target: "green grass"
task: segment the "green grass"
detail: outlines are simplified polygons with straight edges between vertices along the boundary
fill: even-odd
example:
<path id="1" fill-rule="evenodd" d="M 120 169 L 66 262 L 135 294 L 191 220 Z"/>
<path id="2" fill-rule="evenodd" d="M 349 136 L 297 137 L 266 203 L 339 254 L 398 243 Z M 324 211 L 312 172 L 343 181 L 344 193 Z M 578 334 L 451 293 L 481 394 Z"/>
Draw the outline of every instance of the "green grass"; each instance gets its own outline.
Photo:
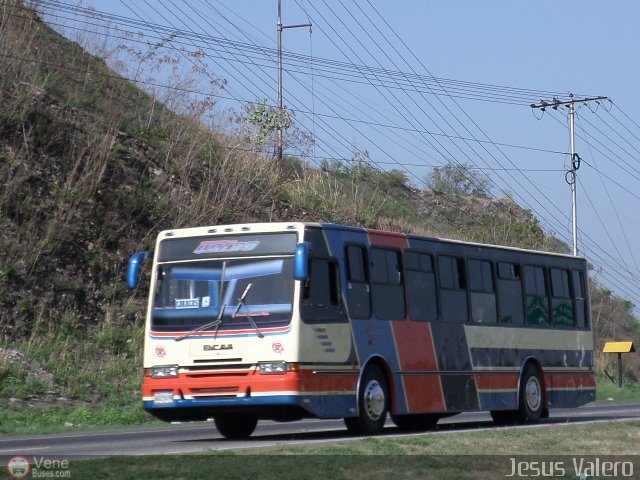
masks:
<path id="1" fill-rule="evenodd" d="M 8 398 L 13 397 L 24 398 L 30 395 L 36 395 L 46 393 L 47 385 L 37 379 L 29 378 L 24 370 L 15 365 L 9 365 L 0 363 L 0 398 Z"/>
<path id="2" fill-rule="evenodd" d="M 47 331 L 45 324 L 40 324 L 37 333 L 31 339 L 4 344 L 0 343 L 0 347 L 17 350 L 37 362 L 46 371 L 52 374 L 61 394 L 71 399 L 86 401 L 99 399 L 103 402 L 116 406 L 132 405 L 140 400 L 140 386 L 142 379 L 142 348 L 143 326 L 132 327 L 119 322 L 103 323 L 100 328 L 85 332 L 73 314 L 65 314 L 59 319 L 55 332 Z M 41 388 L 33 390 L 16 385 L 19 381 L 27 381 L 26 371 L 17 375 L 12 366 L 0 364 L 0 379 L 6 376 L 15 387 L 0 386 L 0 398 L 16 397 L 20 398 L 28 394 L 38 394 Z"/>
<path id="3" fill-rule="evenodd" d="M 427 478 L 452 479 L 504 478 L 511 470 L 511 457 L 524 460 L 548 461 L 563 462 L 567 473 L 553 478 L 573 478 L 572 458 L 592 459 L 594 455 L 605 458 L 612 455 L 635 455 L 640 441 L 640 421 L 603 424 L 550 426 L 543 428 L 500 429 L 485 431 L 432 434 L 392 438 L 379 437 L 332 444 L 316 444 L 301 446 L 283 446 L 233 453 L 213 453 L 177 456 L 115 457 L 104 459 L 72 462 L 70 469 L 74 478 L 119 479 L 159 478 L 184 479 L 237 479 L 252 478 L 285 480 L 313 479 L 321 477 L 332 479 L 412 479 Z M 640 467 L 636 456 L 634 467 L 637 471 Z M 627 460 L 634 460 L 629 457 L 617 457 Z"/>
<path id="4" fill-rule="evenodd" d="M 24 409 L 16 410 L 0 409 L 0 434 L 43 434 L 73 431 L 123 427 L 137 425 L 150 424 L 154 420 L 142 409 L 141 400 L 136 406 L 126 407 L 83 405 L 71 408 L 56 406 L 48 406 L 42 409 Z"/>
<path id="5" fill-rule="evenodd" d="M 613 401 L 618 402 L 640 402 L 640 383 L 630 381 L 623 379 L 623 387 L 619 389 L 617 379 L 615 383 L 605 376 L 597 376 L 597 396 L 596 401 L 600 403 L 605 403 Z"/>
<path id="6" fill-rule="evenodd" d="M 46 433 L 71 430 L 64 424 L 72 423 L 74 429 L 100 428 L 116 426 L 137 425 L 153 421 L 152 417 L 143 411 L 140 387 L 142 380 L 142 346 L 143 326 L 133 327 L 116 322 L 103 323 L 101 328 L 87 332 L 82 330 L 73 315 L 64 315 L 59 321 L 55 332 L 49 332 L 41 328 L 40 334 L 31 339 L 0 345 L 4 348 L 17 350 L 36 362 L 47 372 L 53 375 L 53 381 L 49 382 L 32 374 L 34 369 L 26 369 L 20 364 L 9 364 L 0 362 L 0 434 Z M 47 395 L 47 391 L 55 391 L 55 395 Z M 58 396 L 65 397 L 58 402 Z"/>
<path id="7" fill-rule="evenodd" d="M 394 438 L 374 437 L 352 442 L 347 442 L 338 446 L 315 445 L 307 446 L 283 446 L 270 449 L 250 452 L 281 455 L 302 454 L 324 455 L 343 454 L 370 455 L 479 455 L 490 453 L 517 455 L 526 455 L 530 454 L 543 455 L 572 454 L 580 455 L 601 454 L 637 455 L 637 447 L 640 443 L 640 421 L 629 421 L 585 425 L 563 424 L 555 424 L 550 426 L 507 429 L 495 429 L 466 432 L 446 432 L 422 435 L 413 435 Z"/>

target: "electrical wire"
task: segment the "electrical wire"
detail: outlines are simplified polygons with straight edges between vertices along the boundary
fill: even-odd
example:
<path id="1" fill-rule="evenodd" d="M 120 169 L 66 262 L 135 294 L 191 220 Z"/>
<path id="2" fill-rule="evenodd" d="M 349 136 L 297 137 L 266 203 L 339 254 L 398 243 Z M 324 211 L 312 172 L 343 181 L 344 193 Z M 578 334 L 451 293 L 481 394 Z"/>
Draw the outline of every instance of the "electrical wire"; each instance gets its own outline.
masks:
<path id="1" fill-rule="evenodd" d="M 378 76 L 380 76 L 387 73 L 380 71 L 382 72 L 378 72 Z M 518 171 L 522 172 L 525 170 L 515 168 L 514 171 Z M 487 140 L 486 143 L 490 144 L 494 143 L 489 140 Z M 239 98 L 236 99 L 236 101 L 238 101 L 242 102 L 243 100 Z M 352 119 L 352 123 L 356 123 L 354 122 L 358 120 L 356 119 Z M 636 123 L 631 119 L 632 123 L 633 123 L 637 126 L 638 126 L 637 123 Z M 362 68 L 360 68 L 356 70 L 361 72 Z M 316 116 L 317 115 L 312 115 L 312 118 L 315 118 Z M 392 78 L 392 76 L 390 74 L 388 78 Z M 475 140 L 468 139 L 468 141 L 473 141 Z M 415 90 L 408 89 L 406 90 L 413 91 Z M 404 85 L 401 83 L 399 83 L 399 85 Z M 400 78 L 408 78 L 403 76 L 403 77 Z M 137 82 L 143 84 L 145 83 L 139 82 Z M 508 169 L 504 168 L 505 171 Z M 259 50 L 262 52 L 263 52 L 263 50 Z M 396 80 L 399 82 L 400 82 L 400 80 Z M 556 152 L 559 153 L 563 153 L 561 152 Z M 53 3 L 57 3 L 59 2 L 55 2 Z M 461 137 L 463 136 L 458 135 Z M 625 113 L 623 112 L 622 112 L 623 114 Z M 436 77 L 431 77 L 434 78 Z M 422 80 L 425 81 L 427 80 Z M 628 117 L 629 118 L 630 120 L 630 117 Z M 502 145 L 505 146 L 507 145 Z M 402 163 L 404 162 L 399 162 Z"/>

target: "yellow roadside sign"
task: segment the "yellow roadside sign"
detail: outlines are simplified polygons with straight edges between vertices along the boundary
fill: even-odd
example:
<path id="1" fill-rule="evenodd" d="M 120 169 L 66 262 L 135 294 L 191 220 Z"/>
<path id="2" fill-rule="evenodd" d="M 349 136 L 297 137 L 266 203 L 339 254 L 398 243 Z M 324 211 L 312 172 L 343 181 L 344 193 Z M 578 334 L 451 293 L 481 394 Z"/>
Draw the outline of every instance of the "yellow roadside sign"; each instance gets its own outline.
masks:
<path id="1" fill-rule="evenodd" d="M 632 341 L 619 341 L 613 342 L 609 341 L 604 345 L 603 353 L 625 353 L 636 352 L 635 347 Z"/>

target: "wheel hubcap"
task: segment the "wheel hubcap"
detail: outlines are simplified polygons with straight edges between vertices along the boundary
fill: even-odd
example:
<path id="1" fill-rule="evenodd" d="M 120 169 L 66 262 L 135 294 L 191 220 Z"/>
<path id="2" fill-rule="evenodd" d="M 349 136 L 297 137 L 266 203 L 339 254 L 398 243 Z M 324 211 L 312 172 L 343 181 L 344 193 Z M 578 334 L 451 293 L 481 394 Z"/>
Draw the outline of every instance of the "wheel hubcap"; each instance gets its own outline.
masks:
<path id="1" fill-rule="evenodd" d="M 367 385 L 364 394 L 364 409 L 368 417 L 374 421 L 379 419 L 383 414 L 385 407 L 385 395 L 382 387 L 378 381 L 372 380 Z"/>
<path id="2" fill-rule="evenodd" d="M 527 405 L 531 411 L 536 411 L 539 409 L 541 402 L 541 389 L 540 384 L 537 378 L 532 377 L 528 379 L 526 386 L 526 397 Z"/>

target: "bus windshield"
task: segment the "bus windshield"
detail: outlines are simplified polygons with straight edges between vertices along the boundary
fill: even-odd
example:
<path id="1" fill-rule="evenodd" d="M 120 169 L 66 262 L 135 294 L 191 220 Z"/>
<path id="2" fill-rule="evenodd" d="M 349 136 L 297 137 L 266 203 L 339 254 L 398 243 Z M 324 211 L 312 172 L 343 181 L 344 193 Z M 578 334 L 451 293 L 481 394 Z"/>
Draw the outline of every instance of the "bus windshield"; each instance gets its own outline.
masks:
<path id="1" fill-rule="evenodd" d="M 293 278 L 293 259 L 255 259 L 220 260 L 201 262 L 185 262 L 159 265 L 152 313 L 152 329 L 156 331 L 187 331 L 197 328 L 220 318 L 221 322 L 219 330 L 243 328 L 251 328 L 251 319 L 256 325 L 276 326 L 288 323 L 291 319 L 294 283 Z M 251 285 L 243 301 L 239 301 L 249 284 Z"/>

